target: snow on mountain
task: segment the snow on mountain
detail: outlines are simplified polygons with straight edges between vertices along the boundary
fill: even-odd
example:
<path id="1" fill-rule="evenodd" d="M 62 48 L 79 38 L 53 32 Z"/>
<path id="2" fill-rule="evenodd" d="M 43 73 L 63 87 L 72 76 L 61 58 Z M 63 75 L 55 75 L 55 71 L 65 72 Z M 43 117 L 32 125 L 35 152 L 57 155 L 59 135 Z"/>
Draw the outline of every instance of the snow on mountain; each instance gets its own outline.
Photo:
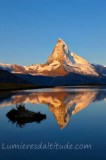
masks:
<path id="1" fill-rule="evenodd" d="M 106 66 L 101 65 L 97 64 L 92 64 L 97 72 L 102 75 L 106 76 Z"/>
<path id="2" fill-rule="evenodd" d="M 22 66 L 15 64 L 6 64 L 0 63 L 0 69 L 6 70 L 12 73 L 27 73 L 26 69 Z"/>
<path id="3" fill-rule="evenodd" d="M 48 64 L 50 64 L 54 62 L 55 61 L 59 61 L 61 66 L 65 72 L 65 74 L 70 73 L 68 72 L 72 72 L 88 75 L 98 76 L 98 73 L 97 73 L 92 65 L 82 58 L 78 56 L 74 53 L 73 52 L 71 53 L 68 48 L 64 41 L 60 39 L 59 38 L 55 46 L 53 51 L 49 57 L 48 58 Z"/>
<path id="4" fill-rule="evenodd" d="M 64 40 L 58 39 L 56 44 L 51 54 L 48 58 L 48 64 L 49 64 L 55 61 L 59 61 L 61 64 L 65 62 L 64 61 L 66 58 L 66 56 L 69 52 L 67 45 L 66 46 L 65 42 L 62 41 Z"/>
<path id="5" fill-rule="evenodd" d="M 12 71 L 11 66 L 10 64 L 6 64 L 0 63 L 0 69 L 6 70 L 10 72 Z"/>
<path id="6" fill-rule="evenodd" d="M 69 73 L 69 72 L 81 74 L 85 75 L 98 76 L 100 75 L 96 72 L 96 71 L 94 67 L 88 62 L 84 59 L 78 56 L 74 53 L 69 51 L 68 47 L 67 46 L 63 40 L 59 38 L 52 52 L 48 58 L 47 62 L 43 64 L 38 64 L 27 66 L 21 66 L 14 64 L 16 65 L 0 64 L 0 65 L 3 69 L 7 69 L 9 71 L 13 73 L 17 73 L 28 74 L 34 75 L 57 76 L 63 76 Z"/>

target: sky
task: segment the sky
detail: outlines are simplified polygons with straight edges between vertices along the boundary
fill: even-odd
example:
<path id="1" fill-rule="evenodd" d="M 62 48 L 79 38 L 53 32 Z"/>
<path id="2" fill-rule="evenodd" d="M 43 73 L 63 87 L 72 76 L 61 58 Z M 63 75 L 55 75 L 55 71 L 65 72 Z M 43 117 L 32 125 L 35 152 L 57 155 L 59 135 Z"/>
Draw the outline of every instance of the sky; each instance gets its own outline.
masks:
<path id="1" fill-rule="evenodd" d="M 55 45 L 58 38 L 63 39 L 68 46 L 70 51 L 73 52 L 89 61 L 91 63 L 101 64 L 106 65 L 106 0 L 0 0 L 0 63 L 4 63 L 24 65 L 29 65 L 39 63 L 43 63 L 47 61 L 47 58 L 51 53 Z"/>

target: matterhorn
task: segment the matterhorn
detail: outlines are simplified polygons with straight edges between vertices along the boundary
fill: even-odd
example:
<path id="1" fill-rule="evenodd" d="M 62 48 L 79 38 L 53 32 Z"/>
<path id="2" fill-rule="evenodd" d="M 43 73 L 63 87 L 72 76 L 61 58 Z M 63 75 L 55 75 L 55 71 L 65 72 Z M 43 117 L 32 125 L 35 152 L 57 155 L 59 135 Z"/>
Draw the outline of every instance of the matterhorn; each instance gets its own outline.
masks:
<path id="1" fill-rule="evenodd" d="M 71 72 L 74 73 L 75 73 L 92 76 L 99 76 L 99 74 L 98 74 L 93 66 L 94 65 L 92 65 L 84 59 L 80 57 L 74 53 L 69 51 L 68 47 L 67 46 L 63 40 L 59 38 L 52 52 L 45 63 L 43 64 L 36 64 L 28 66 L 20 66 L 15 64 L 13 65 L 4 64 L 0 64 L 0 66 L 9 71 L 13 73 L 24 74 L 38 75 L 51 76 L 63 76 Z"/>

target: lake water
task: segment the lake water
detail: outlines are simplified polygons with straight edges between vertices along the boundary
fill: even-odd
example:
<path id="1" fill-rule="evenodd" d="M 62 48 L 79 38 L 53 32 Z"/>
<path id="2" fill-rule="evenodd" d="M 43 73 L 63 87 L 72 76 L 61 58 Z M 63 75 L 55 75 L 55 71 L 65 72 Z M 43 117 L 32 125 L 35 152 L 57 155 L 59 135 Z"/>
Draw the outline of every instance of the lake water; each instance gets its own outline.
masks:
<path id="1" fill-rule="evenodd" d="M 0 94 L 0 160 L 25 160 L 36 160 L 51 159 L 58 160 L 56 159 L 65 160 L 70 159 L 75 160 L 79 159 L 90 160 L 99 159 L 106 160 L 106 88 L 85 88 L 87 87 L 79 88 L 65 87 L 63 88 L 55 88 L 31 90 L 24 91 L 2 92 Z M 25 108 L 29 111 L 31 111 L 45 115 L 45 117 L 38 120 L 32 121 L 25 121 L 24 117 L 21 121 L 14 121 L 10 120 L 5 114 L 9 113 L 14 107 L 15 109 L 17 104 L 24 104 Z M 13 146 L 16 145 L 16 148 Z"/>

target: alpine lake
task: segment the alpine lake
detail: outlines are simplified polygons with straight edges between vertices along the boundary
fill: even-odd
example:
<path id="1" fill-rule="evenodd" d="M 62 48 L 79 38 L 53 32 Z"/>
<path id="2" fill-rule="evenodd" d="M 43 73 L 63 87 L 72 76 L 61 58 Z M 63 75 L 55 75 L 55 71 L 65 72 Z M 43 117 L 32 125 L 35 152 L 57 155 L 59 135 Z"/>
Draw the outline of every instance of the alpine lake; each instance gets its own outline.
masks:
<path id="1" fill-rule="evenodd" d="M 30 160 L 36 160 L 49 159 L 58 160 L 56 159 L 65 160 L 70 159 L 74 160 L 78 160 L 82 159 L 87 160 L 105 160 L 106 158 L 106 87 L 90 87 L 84 86 L 82 87 L 79 86 L 75 87 L 61 87 L 53 88 L 37 89 L 29 90 L 11 91 L 6 91 L 0 92 L 0 160 Z"/>

